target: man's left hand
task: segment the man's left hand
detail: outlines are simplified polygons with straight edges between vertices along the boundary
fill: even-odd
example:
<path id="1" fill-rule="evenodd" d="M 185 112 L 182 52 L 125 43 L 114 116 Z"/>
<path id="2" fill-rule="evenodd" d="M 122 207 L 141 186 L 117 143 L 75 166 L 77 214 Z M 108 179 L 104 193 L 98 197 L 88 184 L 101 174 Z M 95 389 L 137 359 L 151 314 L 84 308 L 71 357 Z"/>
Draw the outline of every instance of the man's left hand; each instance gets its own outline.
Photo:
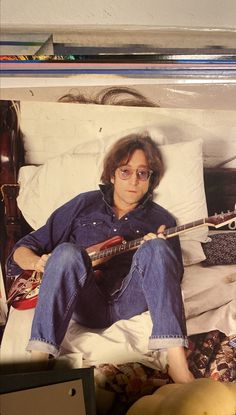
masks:
<path id="1" fill-rule="evenodd" d="M 159 238 L 166 239 L 165 235 L 163 233 L 166 227 L 165 225 L 162 225 L 158 228 L 157 233 L 158 234 L 153 233 L 149 233 L 147 234 L 143 237 L 144 241 L 145 241 L 157 238 L 157 237 Z"/>

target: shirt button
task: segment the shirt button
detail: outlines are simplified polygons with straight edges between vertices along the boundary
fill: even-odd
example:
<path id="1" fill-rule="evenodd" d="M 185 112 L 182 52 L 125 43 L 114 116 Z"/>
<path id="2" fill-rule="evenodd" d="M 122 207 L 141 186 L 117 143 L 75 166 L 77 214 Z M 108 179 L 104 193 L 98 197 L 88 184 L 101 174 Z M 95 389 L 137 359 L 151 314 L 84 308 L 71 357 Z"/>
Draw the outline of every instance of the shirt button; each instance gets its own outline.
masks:
<path id="1" fill-rule="evenodd" d="M 112 230 L 115 232 L 118 230 L 115 228 Z"/>
<path id="2" fill-rule="evenodd" d="M 93 222 L 93 225 L 96 225 L 96 222 Z"/>
<path id="3" fill-rule="evenodd" d="M 125 220 L 128 220 L 127 216 L 126 218 L 125 216 Z"/>
<path id="4" fill-rule="evenodd" d="M 139 233 L 141 231 L 137 230 L 136 229 L 136 233 Z"/>

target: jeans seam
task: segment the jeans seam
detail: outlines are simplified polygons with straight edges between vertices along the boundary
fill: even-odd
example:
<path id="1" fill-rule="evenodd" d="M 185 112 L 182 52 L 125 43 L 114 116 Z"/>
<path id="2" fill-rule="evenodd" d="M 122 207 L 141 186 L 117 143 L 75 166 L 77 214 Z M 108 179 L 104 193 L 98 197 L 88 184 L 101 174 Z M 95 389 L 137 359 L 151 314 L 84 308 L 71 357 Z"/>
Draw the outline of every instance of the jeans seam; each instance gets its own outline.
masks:
<path id="1" fill-rule="evenodd" d="M 74 292 L 76 293 L 73 293 L 69 301 L 68 302 L 67 306 L 65 310 L 65 317 L 61 323 L 61 324 L 58 328 L 59 332 L 62 326 L 63 328 L 63 325 L 66 319 L 72 304 L 78 294 L 78 291 Z M 83 276 L 82 278 L 81 276 L 81 281 L 86 279 L 86 274 L 87 276 L 86 271 Z"/>
<path id="2" fill-rule="evenodd" d="M 124 288 L 123 285 L 124 280 L 123 279 L 122 284 L 120 288 L 121 289 L 119 289 L 111 295 L 115 295 L 117 291 L 118 293 L 118 294 L 117 298 L 114 298 L 113 301 L 116 302 L 118 301 L 120 296 L 125 292 L 129 285 L 133 275 L 134 270 L 137 269 L 138 273 L 140 273 L 141 274 L 138 266 L 136 265 L 138 264 L 133 264 L 130 269 L 129 273 L 130 277 L 128 282 L 126 286 Z"/>
<path id="3" fill-rule="evenodd" d="M 185 339 L 188 337 L 184 335 L 157 335 L 159 336 L 155 335 L 151 335 L 150 338 L 153 339 L 163 339 L 168 338 L 168 339 L 170 338 Z"/>
<path id="4" fill-rule="evenodd" d="M 43 338 L 39 338 L 34 337 L 30 338 L 30 341 L 39 341 L 53 346 L 57 348 L 59 348 L 59 346 L 57 344 L 53 343 L 52 342 L 47 340 Z"/>
<path id="5" fill-rule="evenodd" d="M 73 293 L 69 301 L 68 302 L 67 306 L 65 310 L 65 311 L 67 314 L 70 308 L 72 303 L 77 295 L 78 295 L 78 291 L 77 291 Z M 81 277 L 81 282 L 84 282 L 85 278 L 86 280 L 86 275 L 88 274 L 84 273 L 83 277 Z"/>

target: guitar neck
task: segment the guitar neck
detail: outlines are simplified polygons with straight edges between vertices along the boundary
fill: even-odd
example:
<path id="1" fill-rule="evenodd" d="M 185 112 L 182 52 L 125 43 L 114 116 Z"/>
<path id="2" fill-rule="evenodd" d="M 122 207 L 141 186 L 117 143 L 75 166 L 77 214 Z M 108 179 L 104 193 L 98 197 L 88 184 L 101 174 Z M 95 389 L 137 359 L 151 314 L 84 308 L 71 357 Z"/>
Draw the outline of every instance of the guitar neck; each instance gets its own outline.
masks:
<path id="1" fill-rule="evenodd" d="M 189 230 L 204 226 L 212 226 L 216 228 L 221 227 L 236 220 L 236 211 L 231 212 L 223 213 L 206 218 L 200 219 L 186 224 L 165 229 L 162 233 L 167 239 Z M 122 241 L 122 243 L 103 249 L 103 250 L 91 253 L 90 256 L 92 262 L 100 259 L 104 259 L 124 252 L 130 250 L 137 248 L 142 242 L 144 238 L 140 238 L 130 241 Z"/>
<path id="2" fill-rule="evenodd" d="M 134 240 L 128 241 L 124 241 L 121 243 L 117 245 L 104 249 L 100 251 L 91 253 L 90 256 L 92 262 L 100 259 L 104 259 L 127 251 L 135 249 L 139 247 L 143 240 L 143 238 L 139 238 Z M 164 230 L 164 232 L 160 232 L 167 238 L 169 238 L 178 235 L 178 234 L 191 229 L 205 225 L 206 225 L 206 221 L 205 219 L 201 219 L 187 224 L 170 228 Z"/>
<path id="3" fill-rule="evenodd" d="M 208 225 L 206 219 L 200 219 L 187 224 L 182 225 L 169 228 L 164 230 L 164 232 L 162 232 L 166 238 L 169 238 L 178 235 L 183 232 L 199 227 Z"/>

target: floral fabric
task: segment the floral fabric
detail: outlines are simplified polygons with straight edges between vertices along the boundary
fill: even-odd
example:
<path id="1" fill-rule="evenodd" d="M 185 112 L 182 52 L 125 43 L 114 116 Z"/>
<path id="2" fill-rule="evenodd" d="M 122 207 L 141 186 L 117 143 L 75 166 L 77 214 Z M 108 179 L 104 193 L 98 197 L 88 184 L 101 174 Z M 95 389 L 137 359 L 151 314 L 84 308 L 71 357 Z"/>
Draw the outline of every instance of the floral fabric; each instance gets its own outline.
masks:
<path id="1" fill-rule="evenodd" d="M 96 369 L 96 383 L 102 388 L 116 393 L 116 404 L 111 413 L 124 414 L 132 403 L 144 395 L 152 394 L 156 389 L 165 384 L 173 382 L 167 374 L 150 368 L 145 366 L 140 363 L 129 363 L 115 366 L 111 364 L 107 364 L 99 365 Z M 225 382 L 230 382 L 236 379 L 236 348 L 230 345 L 230 338 L 216 330 L 211 332 L 192 336 L 189 337 L 190 345 L 188 356 L 189 368 L 196 378 L 206 377 Z"/>

